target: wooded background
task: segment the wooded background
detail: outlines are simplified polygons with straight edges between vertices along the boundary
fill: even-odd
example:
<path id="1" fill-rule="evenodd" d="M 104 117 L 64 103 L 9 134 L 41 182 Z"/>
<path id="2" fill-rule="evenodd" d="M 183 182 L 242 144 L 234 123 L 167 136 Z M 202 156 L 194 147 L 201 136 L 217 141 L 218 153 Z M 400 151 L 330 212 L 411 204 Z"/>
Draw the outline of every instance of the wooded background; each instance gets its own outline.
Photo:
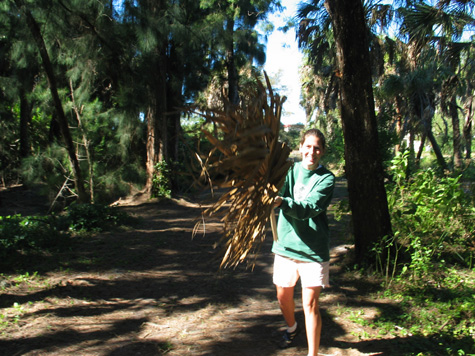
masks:
<path id="1" fill-rule="evenodd" d="M 204 112 L 222 108 L 224 98 L 234 105 L 245 105 L 247 90 L 262 74 L 265 57 L 265 36 L 274 27 L 266 19 L 272 12 L 282 10 L 278 0 L 208 0 L 160 1 L 66 0 L 51 1 L 5 0 L 0 4 L 0 174 L 3 186 L 19 183 L 44 189 L 52 202 L 110 202 L 137 191 L 149 196 L 165 195 L 190 192 L 199 166 L 192 156 L 195 151 L 206 152 L 207 143 L 200 133 L 200 125 L 207 123 L 186 109 L 192 106 Z M 469 171 L 472 156 L 474 76 L 474 1 L 395 1 L 386 5 L 375 1 L 314 1 L 303 2 L 287 26 L 296 26 L 298 44 L 304 55 L 304 64 L 300 70 L 302 103 L 307 113 L 306 127 L 319 127 L 327 136 L 334 165 L 344 166 L 350 197 L 357 256 L 364 256 L 374 242 L 392 234 L 384 181 L 387 177 L 386 164 L 400 152 L 408 154 L 408 171 L 417 171 L 425 150 L 430 149 L 441 175 L 454 175 Z M 286 85 L 273 78 L 275 87 Z"/>

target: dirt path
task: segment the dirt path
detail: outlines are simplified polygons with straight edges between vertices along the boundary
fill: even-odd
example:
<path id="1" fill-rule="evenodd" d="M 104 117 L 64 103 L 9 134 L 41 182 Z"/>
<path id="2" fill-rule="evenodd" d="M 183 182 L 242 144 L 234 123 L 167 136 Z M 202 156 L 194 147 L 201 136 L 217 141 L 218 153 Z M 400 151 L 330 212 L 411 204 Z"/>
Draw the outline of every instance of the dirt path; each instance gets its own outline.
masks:
<path id="1" fill-rule="evenodd" d="M 22 283 L 5 281 L 0 297 L 3 331 L 0 340 L 0 355 L 96 356 L 159 355 L 269 356 L 306 355 L 305 333 L 299 335 L 296 347 L 286 350 L 278 350 L 274 341 L 282 329 L 283 322 L 276 299 L 271 275 L 272 263 L 270 231 L 253 270 L 240 266 L 234 270 L 219 271 L 214 246 L 219 236 L 219 224 L 212 222 L 207 223 L 207 234 L 192 238 L 194 220 L 200 213 L 200 207 L 183 199 L 158 203 L 150 203 L 123 208 L 128 212 L 143 219 L 137 228 L 124 231 L 104 234 L 75 243 L 72 250 L 59 257 L 60 269 L 40 271 L 39 276 Z M 342 261 L 347 250 L 345 244 L 347 221 L 336 222 L 332 219 L 335 240 L 332 252 L 332 287 L 324 291 L 321 300 L 323 326 L 321 355 L 390 355 L 391 340 L 361 340 L 365 330 L 348 319 L 348 314 L 362 312 L 366 318 L 373 318 L 379 310 L 379 305 L 368 297 L 372 286 L 363 284 L 363 280 L 347 280 Z M 344 184 L 340 181 L 336 194 L 335 201 L 345 196 Z M 303 323 L 300 295 L 296 295 L 298 319 Z"/>

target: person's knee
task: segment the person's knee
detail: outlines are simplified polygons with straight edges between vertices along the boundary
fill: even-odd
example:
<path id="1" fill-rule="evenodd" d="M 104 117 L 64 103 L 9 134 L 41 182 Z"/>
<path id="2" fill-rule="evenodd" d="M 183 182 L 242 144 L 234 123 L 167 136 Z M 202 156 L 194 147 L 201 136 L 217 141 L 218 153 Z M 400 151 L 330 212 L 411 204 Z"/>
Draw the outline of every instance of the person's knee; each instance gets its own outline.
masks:
<path id="1" fill-rule="evenodd" d="M 319 304 L 318 299 L 315 299 L 314 298 L 307 300 L 303 300 L 302 305 L 303 309 L 308 311 L 312 313 L 317 313 L 319 309 Z"/>
<path id="2" fill-rule="evenodd" d="M 303 290 L 302 301 L 302 305 L 304 309 L 312 313 L 317 313 L 319 309 L 319 300 L 320 288 L 309 288 Z"/>
<path id="3" fill-rule="evenodd" d="M 277 287 L 277 298 L 280 304 L 285 304 L 292 303 L 293 301 L 293 288 L 279 287 Z"/>

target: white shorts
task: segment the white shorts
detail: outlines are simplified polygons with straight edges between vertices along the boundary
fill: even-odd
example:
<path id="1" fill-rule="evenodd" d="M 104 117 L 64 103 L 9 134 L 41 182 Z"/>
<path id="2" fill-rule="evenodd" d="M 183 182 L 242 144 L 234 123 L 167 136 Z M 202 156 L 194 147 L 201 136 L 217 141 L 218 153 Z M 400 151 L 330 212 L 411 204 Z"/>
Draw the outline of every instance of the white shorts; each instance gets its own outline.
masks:
<path id="1" fill-rule="evenodd" d="M 307 287 L 314 287 L 321 286 L 324 288 L 329 286 L 329 268 L 330 262 L 308 262 L 295 260 L 275 254 L 273 280 L 275 285 L 282 287 L 294 287 L 300 276 L 302 288 Z"/>

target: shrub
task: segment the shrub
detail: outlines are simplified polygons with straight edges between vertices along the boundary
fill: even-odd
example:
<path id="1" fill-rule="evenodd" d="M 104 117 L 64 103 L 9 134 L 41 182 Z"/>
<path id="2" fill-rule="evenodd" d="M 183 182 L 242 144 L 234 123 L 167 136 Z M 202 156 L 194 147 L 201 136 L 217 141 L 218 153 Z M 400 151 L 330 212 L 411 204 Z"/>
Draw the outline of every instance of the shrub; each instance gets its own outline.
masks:
<path id="1" fill-rule="evenodd" d="M 408 176 L 408 154 L 400 154 L 392 160 L 389 171 L 392 179 L 387 188 L 394 235 L 383 239 L 372 251 L 376 253 L 378 271 L 385 275 L 385 297 L 390 297 L 397 300 L 403 311 L 387 322 L 399 325 L 406 332 L 429 341 L 437 341 L 410 353 L 415 355 L 424 354 L 458 355 L 473 354 L 475 350 L 473 339 L 475 331 L 474 318 L 475 302 L 473 298 L 475 290 L 473 263 L 475 248 L 474 224 L 475 210 L 473 202 L 473 196 L 463 191 L 460 181 L 462 176 L 452 177 L 438 175 L 431 167 Z"/>
<path id="2" fill-rule="evenodd" d="M 393 184 L 388 188 L 388 202 L 392 217 L 393 230 L 400 234 L 399 243 L 404 245 L 411 258 L 411 267 L 416 275 L 433 268 L 432 264 L 445 260 L 451 263 L 457 263 L 465 267 L 472 268 L 475 243 L 474 226 L 475 210 L 472 197 L 464 192 L 460 183 L 461 176 L 454 177 L 438 176 L 434 170 L 430 168 L 419 172 L 410 177 L 406 176 L 407 163 L 408 156 L 405 154 L 396 156 L 390 169 L 393 180 Z"/>
<path id="3" fill-rule="evenodd" d="M 63 247 L 70 239 L 70 232 L 100 232 L 109 229 L 113 227 L 132 223 L 132 219 L 126 214 L 122 212 L 116 207 L 111 207 L 98 204 L 74 204 L 66 209 L 66 214 L 60 216 L 56 215 L 40 216 L 21 216 L 20 214 L 9 216 L 0 216 L 0 257 L 4 257 L 17 251 L 48 250 L 57 249 Z"/>
<path id="4" fill-rule="evenodd" d="M 81 231 L 92 232 L 99 232 L 110 229 L 112 227 L 127 224 L 131 220 L 128 215 L 122 212 L 116 207 L 111 207 L 106 205 L 96 204 L 73 204 L 67 208 L 63 223 L 70 231 L 77 232 Z"/>
<path id="5" fill-rule="evenodd" d="M 152 179 L 152 198 L 170 198 L 171 194 L 170 179 L 170 175 L 171 171 L 168 165 L 165 161 L 161 161 L 156 164 L 154 168 L 155 168 L 155 172 Z"/>
<path id="6" fill-rule="evenodd" d="M 69 237 L 59 227 L 57 218 L 53 215 L 49 216 L 28 216 L 24 217 L 19 214 L 11 216 L 0 216 L 0 255 L 5 256 L 9 253 L 15 250 L 29 250 L 48 249 L 56 246 L 64 242 Z"/>

